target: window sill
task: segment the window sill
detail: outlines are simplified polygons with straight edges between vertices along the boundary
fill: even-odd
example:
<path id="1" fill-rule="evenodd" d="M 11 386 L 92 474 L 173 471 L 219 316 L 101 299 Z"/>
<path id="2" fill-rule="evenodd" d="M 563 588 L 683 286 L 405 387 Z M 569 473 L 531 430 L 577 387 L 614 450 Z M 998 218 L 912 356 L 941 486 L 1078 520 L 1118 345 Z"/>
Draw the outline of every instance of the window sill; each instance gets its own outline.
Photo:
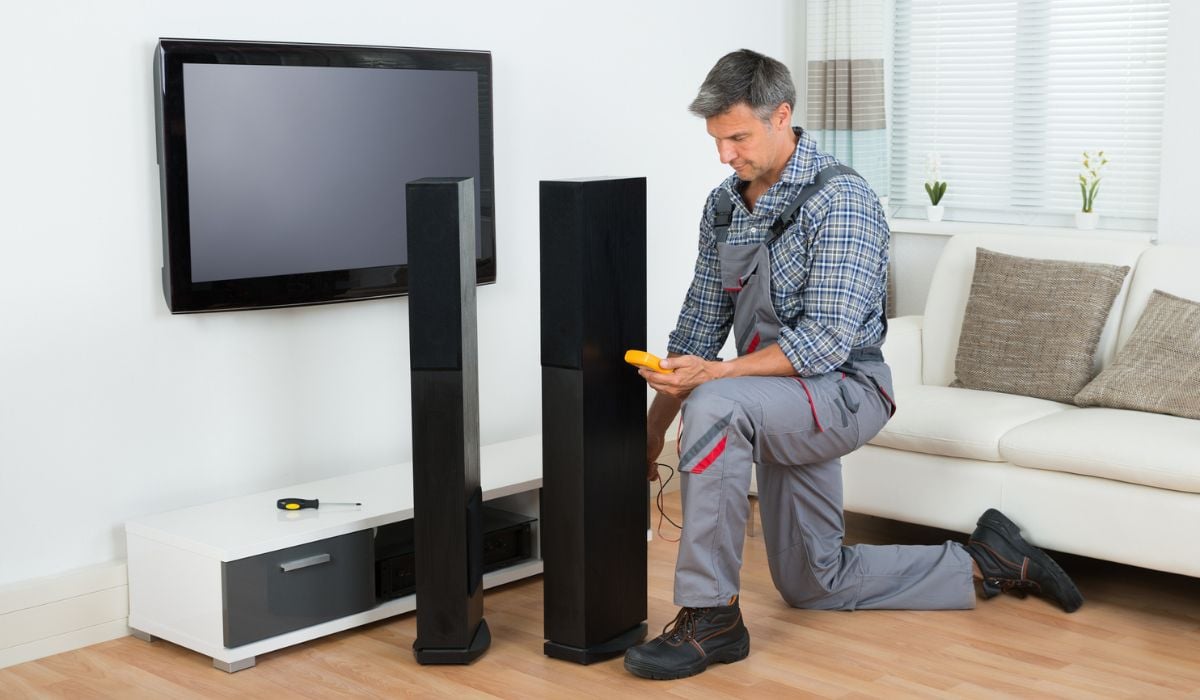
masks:
<path id="1" fill-rule="evenodd" d="M 1155 242 L 1156 233 L 1143 231 L 1095 230 L 1081 230 L 1073 228 L 948 221 L 934 222 L 918 219 L 892 218 L 887 221 L 892 233 L 916 234 L 934 236 L 951 236 L 966 233 L 995 234 L 1049 235 L 1147 242 Z"/>

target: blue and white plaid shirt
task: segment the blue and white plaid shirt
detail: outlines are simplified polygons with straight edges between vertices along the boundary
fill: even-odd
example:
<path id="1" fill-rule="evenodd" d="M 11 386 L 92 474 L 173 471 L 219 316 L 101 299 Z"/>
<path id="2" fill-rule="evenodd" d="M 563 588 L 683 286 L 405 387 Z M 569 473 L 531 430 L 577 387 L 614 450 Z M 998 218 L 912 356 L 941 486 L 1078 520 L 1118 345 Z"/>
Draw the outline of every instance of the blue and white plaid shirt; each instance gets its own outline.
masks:
<path id="1" fill-rule="evenodd" d="M 782 324 L 778 344 L 801 377 L 830 372 L 844 363 L 851 350 L 880 342 L 883 332 L 883 308 L 889 251 L 889 229 L 877 196 L 861 177 L 837 176 L 804 204 L 795 224 L 769 244 L 772 304 Z M 733 296 L 722 288 L 713 222 L 720 189 L 730 190 L 734 207 L 727 243 L 731 245 L 752 245 L 765 241 L 778 214 L 821 169 L 838 163 L 832 156 L 817 151 L 814 139 L 798 129 L 799 141 L 780 178 L 757 200 L 753 213 L 747 209 L 738 188 L 740 181 L 735 173 L 709 194 L 700 224 L 699 251 L 694 274 L 674 331 L 669 336 L 668 351 L 714 360 L 723 345 L 733 324 Z"/>

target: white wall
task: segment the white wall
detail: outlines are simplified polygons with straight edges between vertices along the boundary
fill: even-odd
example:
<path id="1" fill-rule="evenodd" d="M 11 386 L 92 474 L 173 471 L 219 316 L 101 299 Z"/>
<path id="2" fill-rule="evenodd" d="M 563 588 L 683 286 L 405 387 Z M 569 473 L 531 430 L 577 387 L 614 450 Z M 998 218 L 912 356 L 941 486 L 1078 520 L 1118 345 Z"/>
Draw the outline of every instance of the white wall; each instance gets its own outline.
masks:
<path id="1" fill-rule="evenodd" d="M 693 264 L 696 225 L 706 192 L 725 175 L 702 123 L 685 108 L 715 58 L 745 45 L 785 59 L 794 51 L 787 0 L 758 0 L 737 6 L 738 22 L 727 2 L 611 0 L 587 5 L 559 2 L 228 2 L 77 2 L 18 3 L 7 8 L 0 32 L 7 58 L 0 69 L 5 96 L 0 122 L 0 494 L 0 585 L 124 556 L 122 522 L 133 516 L 406 460 L 410 454 L 407 306 L 403 298 L 295 309 L 171 317 L 161 296 L 161 259 L 151 71 L 153 45 L 160 36 L 466 48 L 493 51 L 498 283 L 478 290 L 482 440 L 487 442 L 536 433 L 540 424 L 537 255 L 539 179 L 596 175 L 648 176 L 651 349 L 663 350 Z"/>

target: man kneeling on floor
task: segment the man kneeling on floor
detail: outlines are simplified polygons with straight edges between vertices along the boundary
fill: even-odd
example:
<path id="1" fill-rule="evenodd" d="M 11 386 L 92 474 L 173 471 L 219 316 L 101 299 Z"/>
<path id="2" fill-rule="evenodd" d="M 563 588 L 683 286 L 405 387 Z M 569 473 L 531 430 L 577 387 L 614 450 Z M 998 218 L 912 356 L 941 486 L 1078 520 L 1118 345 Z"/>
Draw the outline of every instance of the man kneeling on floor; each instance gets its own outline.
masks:
<path id="1" fill-rule="evenodd" d="M 863 445 L 880 430 L 895 411 L 890 371 L 880 349 L 886 334 L 885 297 L 890 232 L 877 196 L 858 174 L 817 149 L 811 135 L 790 126 L 796 93 L 788 70 L 780 62 L 746 49 L 722 57 L 706 78 L 690 110 L 705 120 L 722 162 L 735 171 L 708 195 L 699 227 L 699 250 L 695 271 L 662 365 L 673 373 L 639 372 L 657 393 L 647 415 L 650 480 L 668 428 L 683 407 L 680 465 L 684 521 L 675 573 L 674 600 L 682 608 L 660 636 L 626 652 L 625 667 L 638 676 L 668 680 L 698 674 L 714 662 L 737 662 L 749 654 L 749 637 L 738 603 L 751 465 L 755 463 L 763 529 L 772 580 L 785 601 L 794 607 L 816 609 L 967 609 L 975 606 L 977 580 L 985 598 L 1009 591 L 1044 596 L 1071 613 L 1084 602 L 1073 582 L 1046 554 L 1026 542 L 1013 522 L 994 509 L 984 512 L 966 546 L 951 541 L 938 546 L 845 546 L 840 457 Z M 716 358 L 732 327 L 739 357 L 723 363 Z"/>

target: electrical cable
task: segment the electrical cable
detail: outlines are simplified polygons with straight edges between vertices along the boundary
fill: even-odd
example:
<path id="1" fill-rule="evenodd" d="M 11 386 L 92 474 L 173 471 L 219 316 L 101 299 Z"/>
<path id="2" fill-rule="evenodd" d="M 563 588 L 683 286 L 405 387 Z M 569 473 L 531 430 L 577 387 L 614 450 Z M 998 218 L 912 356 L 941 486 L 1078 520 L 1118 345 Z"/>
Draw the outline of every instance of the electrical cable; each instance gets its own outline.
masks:
<path id="1" fill-rule="evenodd" d="M 660 484 L 655 500 L 659 513 L 659 519 L 656 531 L 661 539 L 670 542 L 678 542 L 680 538 L 677 537 L 673 539 L 664 535 L 662 531 L 664 518 L 673 526 L 678 530 L 682 531 L 682 525 L 677 523 L 673 520 L 665 513 L 664 504 L 664 490 L 674 476 L 675 472 L 674 468 L 667 464 L 656 462 L 655 467 L 664 467 L 669 470 L 669 474 L 665 480 L 661 479 L 658 480 Z"/>
<path id="2" fill-rule="evenodd" d="M 664 505 L 664 492 L 667 485 L 674 476 L 676 470 L 670 465 L 655 461 L 655 467 L 666 467 L 669 471 L 668 477 L 664 480 L 659 478 L 659 489 L 655 499 L 659 514 L 659 519 L 656 531 L 661 538 L 669 542 L 679 542 L 679 537 L 673 539 L 662 534 L 662 522 L 664 518 L 681 533 L 682 525 L 674 522 L 670 517 L 665 514 Z M 683 416 L 681 411 L 678 417 L 676 433 L 676 444 L 677 456 L 681 456 L 681 450 L 680 439 L 682 430 Z"/>

